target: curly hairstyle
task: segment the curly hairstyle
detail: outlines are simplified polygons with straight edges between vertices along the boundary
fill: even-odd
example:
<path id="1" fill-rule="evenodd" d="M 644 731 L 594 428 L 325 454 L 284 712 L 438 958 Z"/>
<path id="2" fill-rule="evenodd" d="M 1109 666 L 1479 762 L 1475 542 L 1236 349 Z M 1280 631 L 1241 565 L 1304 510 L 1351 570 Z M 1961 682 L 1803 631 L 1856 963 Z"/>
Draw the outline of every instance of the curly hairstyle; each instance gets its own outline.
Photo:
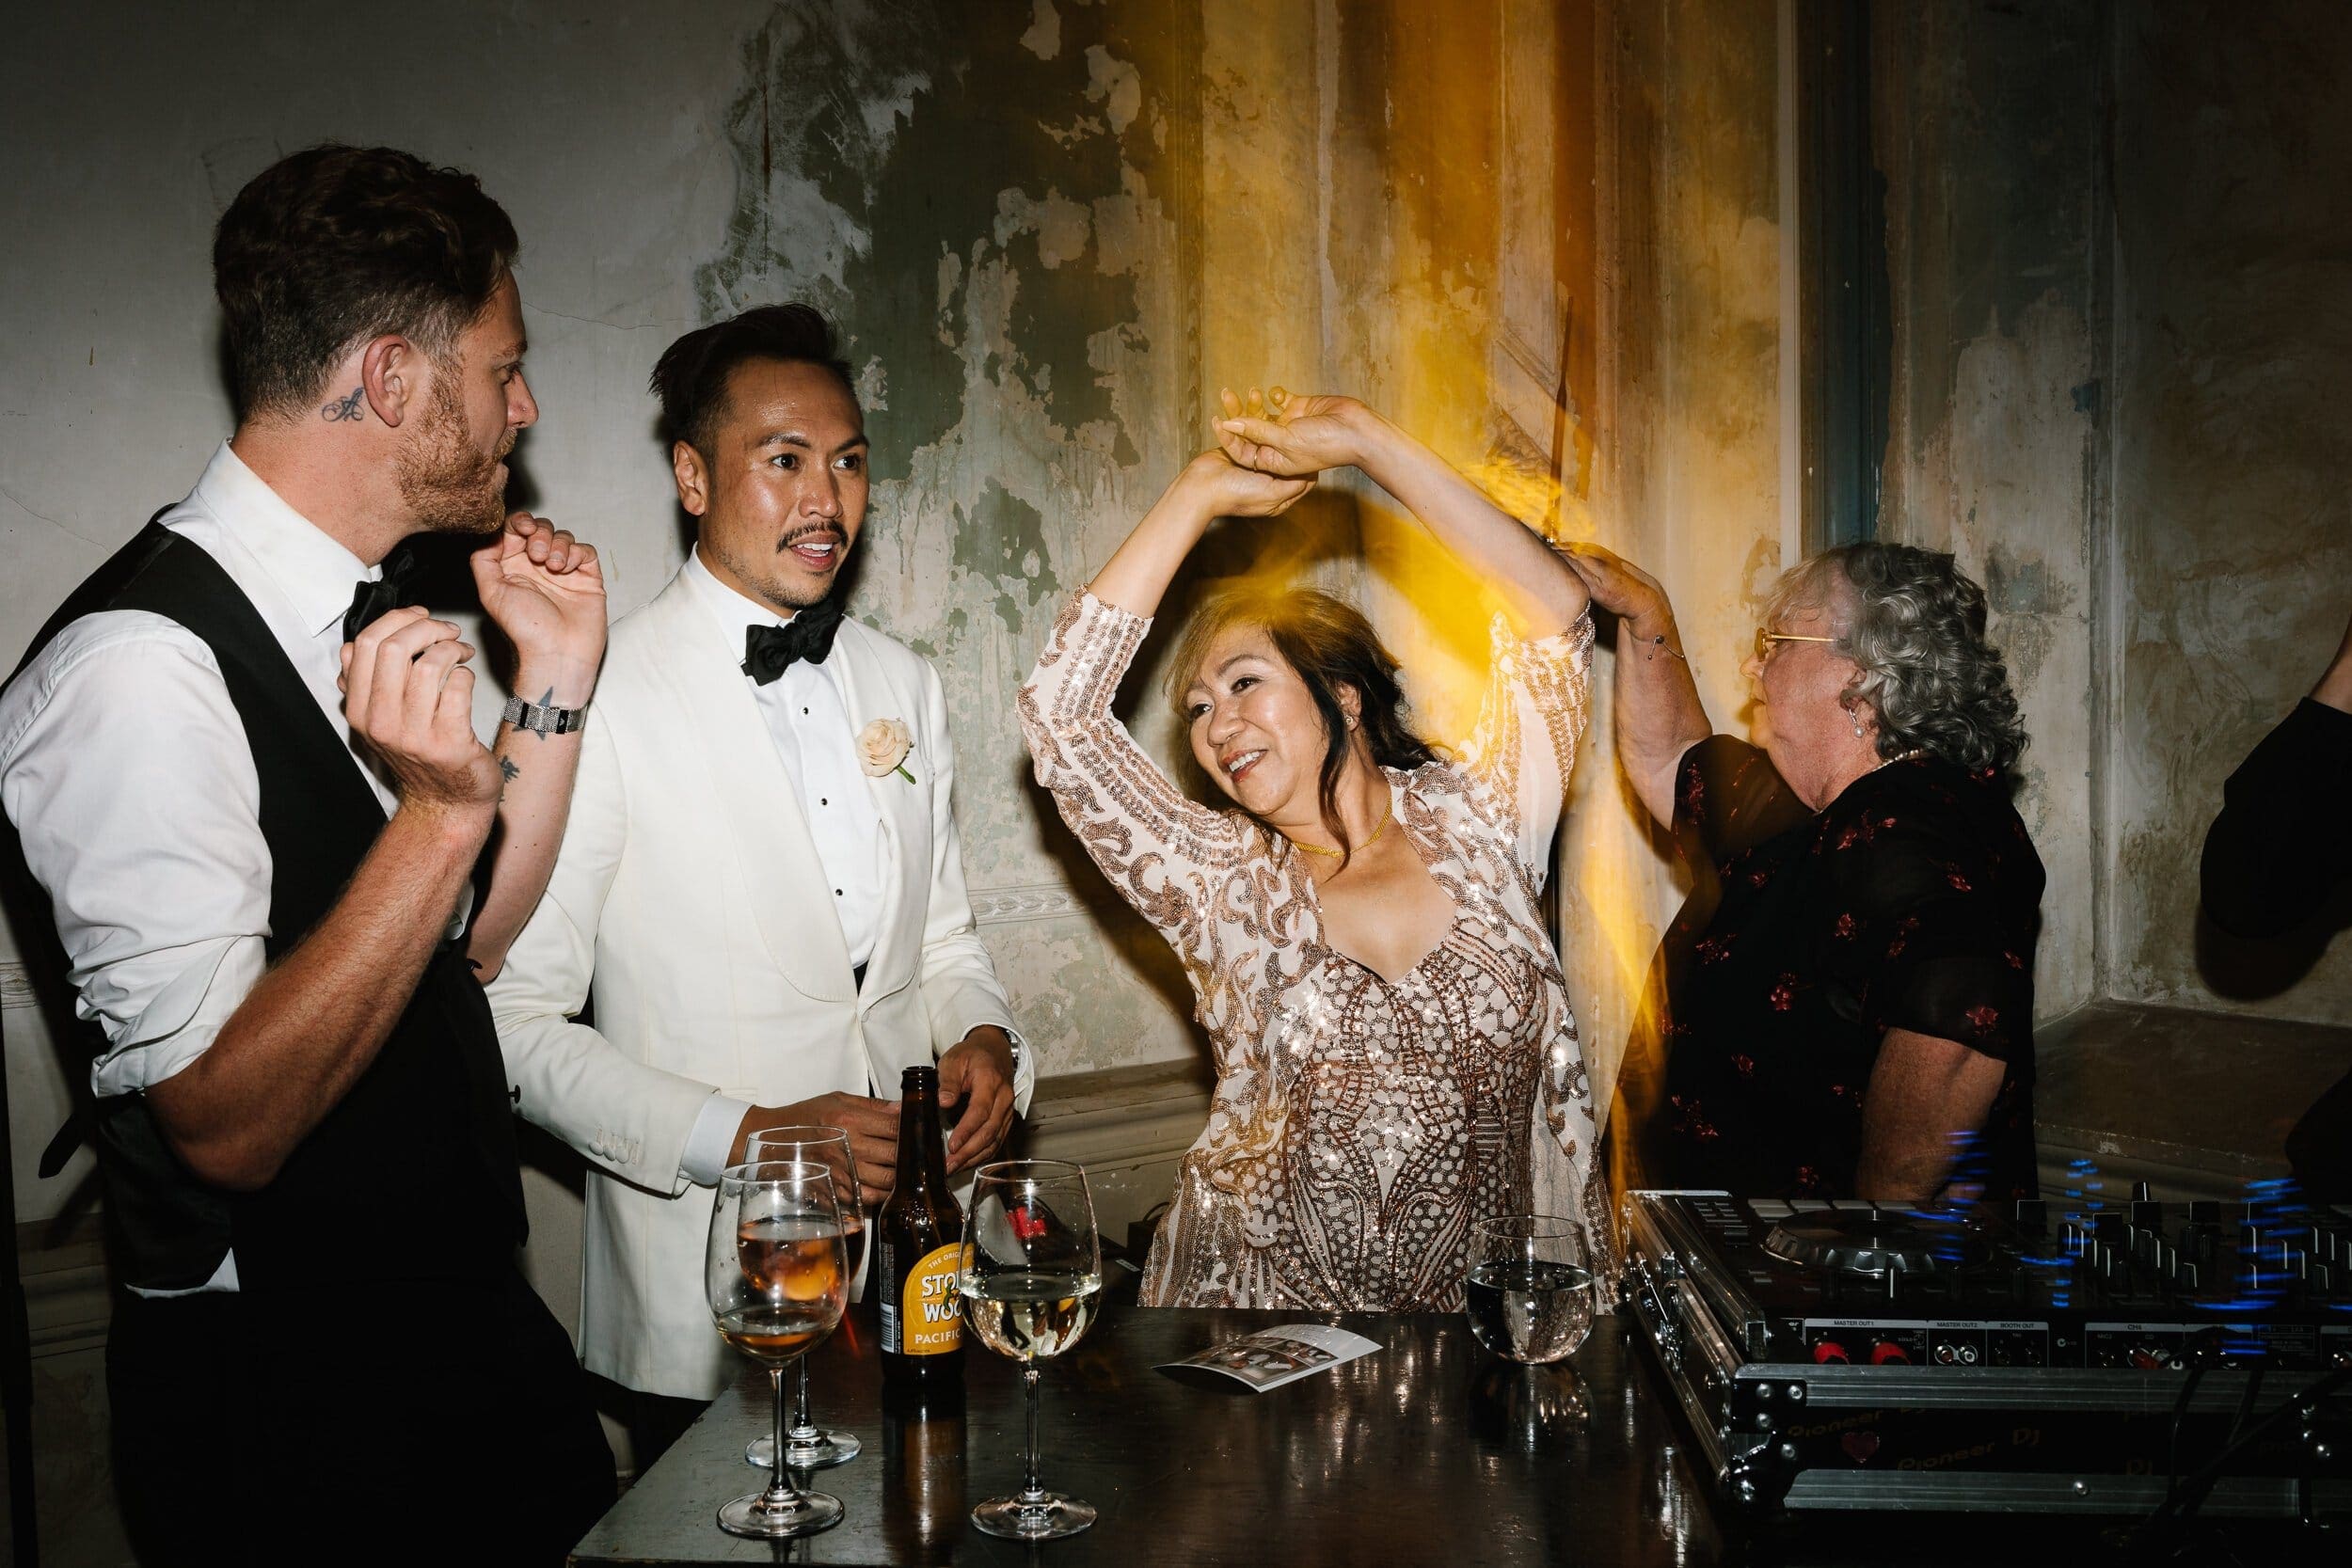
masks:
<path id="1" fill-rule="evenodd" d="M 1336 807 L 1336 793 L 1348 751 L 1348 730 L 1339 692 L 1352 687 L 1359 698 L 1359 721 L 1375 762 L 1405 771 L 1436 760 L 1435 751 L 1410 727 L 1409 705 L 1396 678 L 1399 667 L 1365 617 L 1350 605 L 1322 591 L 1246 584 L 1217 591 L 1205 601 L 1186 626 L 1168 669 L 1165 692 L 1180 717 L 1190 722 L 1184 698 L 1212 643 L 1223 631 L 1240 625 L 1263 630 L 1279 655 L 1307 686 L 1326 732 L 1326 748 L 1318 776 L 1318 801 L 1324 823 L 1341 846 L 1343 869 L 1354 849 Z"/>
<path id="2" fill-rule="evenodd" d="M 289 155 L 254 177 L 233 199 L 217 226 L 214 247 L 215 290 L 224 314 L 227 355 L 239 420 L 303 413 L 324 394 L 324 379 L 353 345 L 389 332 L 406 336 L 437 362 L 446 363 L 462 331 L 479 317 L 513 267 L 519 243 L 508 215 L 469 173 L 429 165 L 405 151 L 326 144 Z"/>
<path id="3" fill-rule="evenodd" d="M 838 352 L 836 328 L 821 312 L 803 303 L 758 306 L 682 335 L 661 354 L 649 378 L 649 388 L 661 403 L 663 433 L 672 441 L 683 441 L 707 455 L 726 411 L 730 378 L 739 366 L 757 360 L 812 364 L 829 373 L 848 393 L 853 405 L 859 402 L 850 366 Z"/>
<path id="4" fill-rule="evenodd" d="M 1959 571 L 1951 555 L 1899 544 L 1868 542 L 1835 547 L 1784 573 L 1766 608 L 1772 625 L 1800 607 L 1830 608 L 1850 594 L 1852 617 L 1835 648 L 1860 668 L 1847 693 L 1869 705 L 1880 721 L 1876 748 L 1883 759 L 1920 749 L 1971 771 L 2009 772 L 2028 742 L 2001 653 L 1986 639 L 1987 601 L 1981 586 Z"/>

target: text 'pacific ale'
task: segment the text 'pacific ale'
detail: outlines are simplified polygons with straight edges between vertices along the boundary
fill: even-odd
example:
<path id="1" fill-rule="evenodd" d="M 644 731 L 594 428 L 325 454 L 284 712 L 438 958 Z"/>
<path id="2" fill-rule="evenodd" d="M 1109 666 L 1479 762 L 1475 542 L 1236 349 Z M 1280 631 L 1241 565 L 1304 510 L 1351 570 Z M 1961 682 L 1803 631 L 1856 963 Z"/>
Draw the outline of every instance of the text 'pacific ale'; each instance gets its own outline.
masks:
<path id="1" fill-rule="evenodd" d="M 963 1354 L 957 1277 L 964 1218 L 948 1187 L 938 1104 L 937 1069 L 922 1066 L 904 1069 L 896 1186 L 875 1220 L 881 1314 L 880 1356 L 886 1385 L 961 1384 Z"/>

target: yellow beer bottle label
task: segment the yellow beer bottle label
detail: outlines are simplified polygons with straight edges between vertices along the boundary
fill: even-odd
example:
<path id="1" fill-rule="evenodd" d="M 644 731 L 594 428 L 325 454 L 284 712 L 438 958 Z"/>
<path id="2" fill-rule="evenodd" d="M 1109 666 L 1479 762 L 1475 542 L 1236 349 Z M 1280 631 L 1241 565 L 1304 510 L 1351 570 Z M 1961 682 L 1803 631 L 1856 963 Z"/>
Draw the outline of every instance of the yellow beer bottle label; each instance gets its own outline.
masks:
<path id="1" fill-rule="evenodd" d="M 961 1349 L 961 1323 L 958 1288 L 961 1244 L 952 1243 L 933 1249 L 907 1271 L 903 1282 L 899 1315 L 901 1352 L 911 1355 L 935 1354 Z"/>

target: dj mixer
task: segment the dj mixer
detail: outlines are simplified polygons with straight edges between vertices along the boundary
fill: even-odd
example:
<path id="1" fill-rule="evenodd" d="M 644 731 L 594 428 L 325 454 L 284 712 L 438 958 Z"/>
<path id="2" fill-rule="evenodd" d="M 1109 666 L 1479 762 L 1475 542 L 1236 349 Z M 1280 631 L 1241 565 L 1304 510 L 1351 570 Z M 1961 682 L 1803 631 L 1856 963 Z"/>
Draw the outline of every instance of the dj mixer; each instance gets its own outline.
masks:
<path id="1" fill-rule="evenodd" d="M 2314 1517 L 2352 1504 L 2352 1212 L 2290 1202 L 2063 1205 L 1883 1207 L 1857 1202 L 1754 1200 L 1717 1194 L 1637 1192 L 1627 1196 L 1627 1307 L 1653 1345 L 1725 1497 L 1754 1511 L 1847 1508 L 2150 1513 L 2161 1510 Z"/>

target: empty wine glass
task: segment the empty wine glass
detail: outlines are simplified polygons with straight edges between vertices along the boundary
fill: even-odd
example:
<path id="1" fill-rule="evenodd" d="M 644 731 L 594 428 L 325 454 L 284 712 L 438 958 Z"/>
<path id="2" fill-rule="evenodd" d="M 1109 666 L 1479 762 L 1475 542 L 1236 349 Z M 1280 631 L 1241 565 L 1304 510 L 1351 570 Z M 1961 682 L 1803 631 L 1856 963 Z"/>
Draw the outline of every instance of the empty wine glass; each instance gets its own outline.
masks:
<path id="1" fill-rule="evenodd" d="M 805 1160 L 824 1164 L 832 1174 L 842 1214 L 847 1281 L 855 1284 L 866 1241 L 857 1171 L 848 1133 L 843 1129 L 817 1126 L 785 1126 L 756 1131 L 746 1143 L 746 1163 Z M 829 1467 L 853 1460 L 861 1450 L 860 1439 L 846 1431 L 823 1429 L 813 1424 L 810 1406 L 808 1359 L 804 1354 L 793 1364 L 796 1386 L 793 1418 L 787 1435 L 787 1465 L 803 1470 Z M 760 1467 L 771 1466 L 774 1449 L 773 1437 L 763 1434 L 746 1445 L 745 1461 Z"/>
<path id="2" fill-rule="evenodd" d="M 720 1333 L 729 1344 L 768 1368 L 774 1399 L 774 1441 L 780 1449 L 787 1445 L 783 1370 L 834 1330 L 846 1307 L 848 1275 L 841 1211 L 827 1166 L 811 1161 L 771 1161 L 732 1166 L 723 1174 L 716 1195 L 706 1253 L 707 1296 Z M 771 1466 L 768 1488 L 723 1504 L 717 1514 L 720 1527 L 733 1535 L 773 1539 L 815 1534 L 839 1522 L 843 1510 L 837 1497 L 799 1489 L 787 1465 Z"/>
<path id="3" fill-rule="evenodd" d="M 1085 1171 L 1075 1164 L 1042 1160 L 993 1163 L 977 1172 L 961 1259 L 959 1284 L 964 1315 L 971 1333 L 991 1350 L 1019 1363 L 1025 1382 L 1027 1417 L 1023 1489 L 1017 1495 L 983 1501 L 970 1514 L 977 1528 L 993 1536 L 1032 1541 L 1066 1536 L 1089 1528 L 1097 1516 L 1090 1503 L 1042 1488 L 1039 1474 L 1039 1377 L 1041 1363 L 1073 1348 L 1089 1328 L 1100 1304 L 1101 1270 L 1096 1225 Z"/>
<path id="4" fill-rule="evenodd" d="M 1466 1288 L 1468 1318 L 1474 1336 L 1489 1350 L 1515 1362 L 1537 1364 L 1560 1361 L 1579 1349 L 1590 1331 L 1596 1307 L 1597 1292 L 1589 1238 L 1581 1223 L 1549 1215 L 1503 1215 L 1478 1221 L 1473 1227 Z"/>

